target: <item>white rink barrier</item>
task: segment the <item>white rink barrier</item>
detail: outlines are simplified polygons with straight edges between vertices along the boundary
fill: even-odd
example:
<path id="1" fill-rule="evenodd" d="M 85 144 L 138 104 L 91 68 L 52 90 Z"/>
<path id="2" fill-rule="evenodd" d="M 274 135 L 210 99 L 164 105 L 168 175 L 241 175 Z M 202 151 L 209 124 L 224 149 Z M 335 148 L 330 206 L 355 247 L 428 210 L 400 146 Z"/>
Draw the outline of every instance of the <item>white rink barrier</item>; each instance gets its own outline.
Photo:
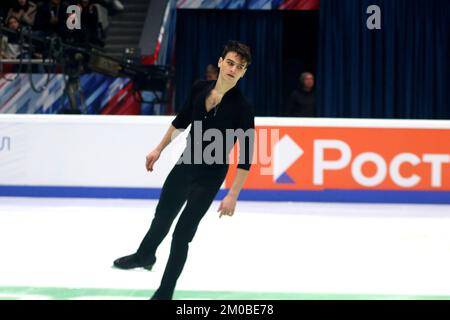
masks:
<path id="1" fill-rule="evenodd" d="M 409 120 L 334 119 L 275 118 L 256 118 L 257 134 L 254 162 L 247 182 L 239 198 L 244 200 L 293 201 L 316 201 L 450 203 L 450 121 Z M 157 198 L 165 178 L 181 154 L 186 142 L 187 130 L 174 141 L 163 153 L 151 174 L 145 170 L 145 156 L 158 144 L 172 120 L 173 116 L 94 116 L 72 115 L 17 115 L 1 114 L 0 119 L 0 196 L 74 197 L 113 198 Z M 234 166 L 230 166 L 229 174 L 217 198 L 222 197 L 232 182 L 235 170 Z"/>

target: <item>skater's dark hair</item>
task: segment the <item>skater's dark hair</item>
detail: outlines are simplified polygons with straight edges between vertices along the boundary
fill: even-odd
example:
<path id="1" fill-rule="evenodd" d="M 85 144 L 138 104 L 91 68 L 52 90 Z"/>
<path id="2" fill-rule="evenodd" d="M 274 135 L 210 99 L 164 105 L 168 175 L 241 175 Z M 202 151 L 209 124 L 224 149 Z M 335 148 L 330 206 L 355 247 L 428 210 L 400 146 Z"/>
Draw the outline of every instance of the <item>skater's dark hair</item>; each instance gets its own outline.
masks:
<path id="1" fill-rule="evenodd" d="M 227 42 L 227 43 L 224 47 L 221 57 L 224 58 L 228 52 L 234 52 L 238 54 L 245 62 L 247 67 L 251 64 L 252 60 L 251 55 L 250 48 L 246 45 L 240 42 L 233 40 L 231 40 Z"/>

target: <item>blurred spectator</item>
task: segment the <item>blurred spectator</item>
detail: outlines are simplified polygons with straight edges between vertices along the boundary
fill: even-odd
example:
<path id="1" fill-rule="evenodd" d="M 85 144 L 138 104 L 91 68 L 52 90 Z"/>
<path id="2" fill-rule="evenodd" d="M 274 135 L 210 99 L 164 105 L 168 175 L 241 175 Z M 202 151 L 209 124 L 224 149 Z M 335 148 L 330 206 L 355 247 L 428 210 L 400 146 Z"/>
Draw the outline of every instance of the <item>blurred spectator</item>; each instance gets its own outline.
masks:
<path id="1" fill-rule="evenodd" d="M 77 45 L 84 46 L 96 45 L 97 46 L 103 46 L 102 38 L 101 33 L 101 29 L 99 24 L 98 13 L 97 8 L 92 4 L 90 0 L 78 0 L 78 6 L 81 7 L 81 30 L 74 30 L 70 33 L 72 38 Z"/>
<path id="2" fill-rule="evenodd" d="M 216 66 L 212 64 L 208 64 L 205 69 L 204 77 L 202 78 L 197 79 L 194 81 L 194 85 L 198 83 L 199 82 L 206 80 L 217 80 L 219 71 L 217 67 L 214 67 Z"/>
<path id="3" fill-rule="evenodd" d="M 3 26 L 3 22 L 6 17 L 7 9 L 7 7 L 2 5 L 1 7 L 0 5 L 0 25 Z"/>
<path id="4" fill-rule="evenodd" d="M 67 13 L 66 14 L 67 5 L 66 3 L 62 3 L 61 0 L 52 0 L 45 2 L 39 6 L 37 11 L 36 16 L 34 27 L 35 30 L 42 31 L 49 35 L 53 35 L 58 34 L 64 38 L 66 34 L 67 29 L 66 25 Z"/>
<path id="5" fill-rule="evenodd" d="M 15 4 L 11 8 L 8 13 L 8 17 L 13 16 L 17 18 L 18 20 L 22 25 L 33 26 L 35 19 L 37 8 L 36 4 L 28 0 L 16 0 Z"/>
<path id="6" fill-rule="evenodd" d="M 10 16 L 7 20 L 7 24 L 6 27 L 16 32 L 16 34 L 9 34 L 8 37 L 4 36 L 0 40 L 0 59 L 14 59 L 16 60 L 21 59 L 42 58 L 40 54 L 36 53 L 32 54 L 30 49 L 27 43 L 20 44 L 20 32 L 22 27 L 18 19 L 14 16 Z M 44 73 L 45 70 L 42 64 L 40 64 L 31 66 L 31 72 L 36 73 Z M 26 71 L 28 67 L 24 68 L 25 67 L 15 64 L 12 69 L 12 72 L 19 72 Z"/>
<path id="7" fill-rule="evenodd" d="M 0 58 L 5 59 L 16 59 L 20 57 L 21 53 L 18 35 L 11 35 L 8 37 L 4 35 L 1 40 L 0 49 Z M 7 20 L 6 27 L 12 30 L 19 32 L 20 28 L 20 23 L 18 19 L 14 16 L 10 16 Z"/>
<path id="8" fill-rule="evenodd" d="M 299 82 L 299 86 L 291 94 L 288 102 L 287 113 L 286 115 L 292 117 L 315 117 L 315 103 L 314 80 L 314 75 L 309 72 L 305 72 L 300 75 Z"/>
<path id="9" fill-rule="evenodd" d="M 217 67 L 216 66 L 212 64 L 208 64 L 206 68 L 205 75 L 205 79 L 208 80 L 217 80 L 219 71 Z"/>
<path id="10" fill-rule="evenodd" d="M 0 45 L 0 59 L 16 59 L 20 54 L 20 47 L 18 43 L 15 38 L 16 37 L 10 36 L 9 38 L 3 34 Z M 13 30 L 18 31 L 20 26 L 19 20 L 16 17 L 12 16 L 7 19 L 6 27 Z"/>
<path id="11" fill-rule="evenodd" d="M 5 26 L 6 24 L 6 22 L 7 14 L 9 10 L 16 2 L 16 0 L 1 0 L 0 11 L 0 19 L 3 18 L 5 22 Z"/>
<path id="12" fill-rule="evenodd" d="M 90 0 L 80 0 L 79 2 L 81 6 L 82 10 L 81 14 L 81 18 L 82 32 L 83 30 L 86 34 L 88 44 L 101 45 L 100 38 L 101 38 L 100 33 L 99 21 L 97 8 L 92 4 Z"/>

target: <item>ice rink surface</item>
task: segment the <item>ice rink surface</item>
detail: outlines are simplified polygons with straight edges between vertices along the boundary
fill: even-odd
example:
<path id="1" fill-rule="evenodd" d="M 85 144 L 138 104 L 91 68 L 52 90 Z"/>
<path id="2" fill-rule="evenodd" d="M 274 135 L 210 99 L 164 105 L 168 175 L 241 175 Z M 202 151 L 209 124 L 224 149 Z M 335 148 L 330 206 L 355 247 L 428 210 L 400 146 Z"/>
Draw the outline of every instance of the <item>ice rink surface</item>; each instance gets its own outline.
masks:
<path id="1" fill-rule="evenodd" d="M 220 202 L 214 202 L 201 224 L 191 245 L 188 260 L 178 283 L 174 299 L 450 299 L 450 206 L 443 205 L 258 202 L 239 201 L 235 216 L 219 218 L 217 211 Z M 114 258 L 134 253 L 149 227 L 157 202 L 153 200 L 81 199 L 57 198 L 0 198 L 0 299 L 148 299 L 159 284 L 169 254 L 171 232 L 157 251 L 158 260 L 151 272 L 142 269 L 126 271 L 111 268 Z"/>

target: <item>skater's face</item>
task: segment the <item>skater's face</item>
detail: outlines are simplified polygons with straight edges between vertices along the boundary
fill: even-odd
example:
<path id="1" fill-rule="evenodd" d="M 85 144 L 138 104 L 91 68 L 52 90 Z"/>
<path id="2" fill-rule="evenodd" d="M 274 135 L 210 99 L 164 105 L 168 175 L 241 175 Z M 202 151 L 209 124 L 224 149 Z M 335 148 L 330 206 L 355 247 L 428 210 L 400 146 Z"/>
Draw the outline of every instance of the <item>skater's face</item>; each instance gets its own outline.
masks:
<path id="1" fill-rule="evenodd" d="M 243 60 L 241 56 L 235 52 L 228 52 L 224 58 L 219 58 L 218 66 L 220 69 L 219 74 L 219 78 L 227 82 L 230 82 L 234 84 L 238 82 L 239 79 L 243 77 L 247 69 L 247 64 L 245 60 Z"/>

